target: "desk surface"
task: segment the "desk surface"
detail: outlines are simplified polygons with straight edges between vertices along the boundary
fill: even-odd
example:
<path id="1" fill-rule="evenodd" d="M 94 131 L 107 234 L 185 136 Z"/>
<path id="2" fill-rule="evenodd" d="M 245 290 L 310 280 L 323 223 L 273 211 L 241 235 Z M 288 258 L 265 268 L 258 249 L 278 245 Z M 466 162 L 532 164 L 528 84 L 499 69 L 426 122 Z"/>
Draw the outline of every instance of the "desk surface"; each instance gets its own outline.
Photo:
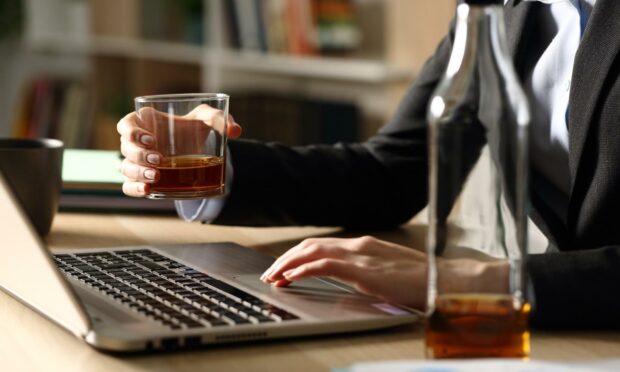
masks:
<path id="1" fill-rule="evenodd" d="M 344 335 L 210 347 L 197 351 L 153 355 L 113 356 L 100 353 L 6 295 L 0 291 L 0 371 L 134 371 L 157 370 L 193 371 L 201 370 L 224 371 L 327 371 L 332 368 L 345 367 L 355 362 L 423 358 L 423 335 L 420 326 L 407 326 L 389 330 Z M 305 237 L 313 235 L 339 234 L 337 230 L 325 228 L 272 228 L 266 229 L 208 226 L 183 222 L 173 217 L 78 214 L 61 213 L 57 216 L 47 243 L 53 248 L 76 248 L 138 245 L 147 243 L 158 244 L 232 241 L 274 255 L 281 253 Z M 620 355 L 620 334 L 608 333 L 535 333 L 532 339 L 532 358 L 537 359 L 570 360 L 586 360 L 596 358 L 612 358 Z M 373 234 L 380 238 L 408 245 L 421 245 L 425 230 L 419 225 L 411 224 L 395 231 Z"/>

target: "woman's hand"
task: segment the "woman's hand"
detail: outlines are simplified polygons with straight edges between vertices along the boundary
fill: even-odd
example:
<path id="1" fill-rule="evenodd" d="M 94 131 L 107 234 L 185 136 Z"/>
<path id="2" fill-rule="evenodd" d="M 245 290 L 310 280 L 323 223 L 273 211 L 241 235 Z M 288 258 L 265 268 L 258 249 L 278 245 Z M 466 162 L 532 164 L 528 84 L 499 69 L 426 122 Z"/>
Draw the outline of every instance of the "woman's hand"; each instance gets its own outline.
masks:
<path id="1" fill-rule="evenodd" d="M 123 191 L 127 196 L 142 197 L 149 193 L 149 185 L 157 181 L 160 175 L 156 167 L 162 160 L 162 154 L 157 151 L 157 144 L 165 139 L 154 136 L 154 128 L 158 125 L 169 121 L 168 115 L 150 108 L 143 108 L 139 116 L 135 111 L 129 114 L 119 121 L 117 128 L 121 140 L 120 150 L 125 158 L 121 166 L 121 172 L 127 179 L 123 184 Z M 190 141 L 186 141 L 182 133 L 177 133 L 177 145 L 183 147 L 190 147 L 203 143 L 209 132 L 209 127 L 221 132 L 226 131 L 229 138 L 238 138 L 241 133 L 241 127 L 234 120 L 232 115 L 228 115 L 228 122 L 224 123 L 222 112 L 207 105 L 200 105 L 187 115 L 174 118 L 175 122 L 183 122 L 188 131 L 201 134 L 197 136 L 191 136 Z M 202 130 L 196 131 L 197 126 Z"/>
<path id="2" fill-rule="evenodd" d="M 425 254 L 403 246 L 379 240 L 372 237 L 366 236 L 355 239 L 321 238 L 307 239 L 284 254 L 262 275 L 261 280 L 279 286 L 285 286 L 296 280 L 317 276 L 331 277 L 352 286 L 361 292 L 379 297 L 389 302 L 398 303 L 421 309 L 426 303 L 427 262 Z"/>
<path id="3" fill-rule="evenodd" d="M 407 247 L 366 236 L 355 239 L 319 238 L 307 239 L 282 255 L 261 277 L 264 282 L 279 286 L 287 286 L 293 281 L 316 276 L 331 277 L 352 286 L 361 292 L 381 298 L 388 302 L 396 303 L 423 310 L 426 306 L 428 273 L 427 256 L 423 253 Z M 442 278 L 438 283 L 440 293 L 508 293 L 508 278 L 509 266 L 506 261 L 498 261 L 486 262 L 462 258 L 460 259 L 437 259 L 437 266 Z"/>

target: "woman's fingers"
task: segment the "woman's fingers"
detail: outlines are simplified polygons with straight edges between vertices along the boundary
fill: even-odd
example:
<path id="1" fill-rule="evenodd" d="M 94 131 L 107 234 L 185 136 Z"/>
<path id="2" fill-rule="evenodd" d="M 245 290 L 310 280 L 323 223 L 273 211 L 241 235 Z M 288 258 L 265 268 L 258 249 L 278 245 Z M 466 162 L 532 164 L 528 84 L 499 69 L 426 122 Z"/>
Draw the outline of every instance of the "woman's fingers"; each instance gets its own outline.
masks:
<path id="1" fill-rule="evenodd" d="M 128 180 L 123 183 L 122 189 L 124 194 L 133 197 L 144 197 L 150 192 L 150 184 L 156 182 L 159 178 L 159 174 L 158 170 L 150 167 L 142 166 L 133 162 L 128 159 L 124 159 L 121 165 L 121 172 Z"/>
<path id="2" fill-rule="evenodd" d="M 124 140 L 145 148 L 154 148 L 156 145 L 156 138 L 151 131 L 160 123 L 168 123 L 171 117 L 169 114 L 148 107 L 140 110 L 139 113 L 133 112 L 128 114 L 118 122 L 117 127 L 118 132 Z M 205 123 L 219 132 L 222 133 L 226 132 L 229 138 L 238 138 L 241 134 L 242 130 L 241 126 L 234 121 L 234 117 L 229 113 L 226 120 L 224 120 L 224 112 L 205 104 L 198 106 L 188 114 L 183 116 L 173 116 L 175 122 L 183 121 L 194 122 L 199 121 Z"/>
<path id="3" fill-rule="evenodd" d="M 235 121 L 233 116 L 229 113 L 228 118 L 229 123 L 228 126 L 228 130 L 227 130 L 229 139 L 230 138 L 235 139 L 240 137 L 242 133 L 242 127 Z"/>
<path id="4" fill-rule="evenodd" d="M 156 182 L 159 178 L 159 171 L 154 168 L 143 166 L 137 164 L 125 159 L 121 165 L 121 173 L 131 181 L 135 181 L 143 183 L 152 183 Z"/>
<path id="5" fill-rule="evenodd" d="M 223 111 L 204 104 L 203 104 L 198 106 L 188 114 L 183 117 L 183 118 L 195 120 L 200 120 L 204 122 L 221 133 L 226 132 L 227 136 L 231 138 L 237 138 L 241 135 L 242 129 L 240 125 L 235 122 L 233 117 L 230 113 L 225 120 Z"/>
<path id="6" fill-rule="evenodd" d="M 150 188 L 149 184 L 155 182 L 159 177 L 159 172 L 153 167 L 161 163 L 162 157 L 160 153 L 154 150 L 156 147 L 156 140 L 153 134 L 139 125 L 145 125 L 140 120 L 137 114 L 134 112 L 127 115 L 118 122 L 117 126 L 117 130 L 121 137 L 121 152 L 125 158 L 121 165 L 121 172 L 128 180 L 123 183 L 122 189 L 124 194 L 134 197 L 143 197 L 147 195 Z"/>
<path id="7" fill-rule="evenodd" d="M 307 249 L 301 250 L 296 255 L 291 255 L 279 262 L 264 280 L 268 282 L 273 282 L 286 278 L 283 274 L 293 268 L 303 265 L 304 263 L 313 261 L 317 259 L 327 258 L 338 259 L 345 259 L 350 256 L 350 252 L 339 246 L 314 245 Z"/>
<path id="8" fill-rule="evenodd" d="M 142 197 L 146 196 L 149 191 L 149 185 L 141 182 L 125 181 L 122 187 L 123 193 L 129 196 L 136 197 Z"/>
<path id="9" fill-rule="evenodd" d="M 261 277 L 261 280 L 268 281 L 267 278 L 271 277 L 273 273 L 281 267 L 283 263 L 288 261 L 305 250 L 312 250 L 320 246 L 324 246 L 328 244 L 334 245 L 341 241 L 345 239 L 329 238 L 310 238 L 304 240 L 297 245 L 293 247 L 286 252 L 277 259 L 264 273 Z"/>
<path id="10" fill-rule="evenodd" d="M 369 236 L 363 236 L 355 239 L 321 238 L 313 238 L 305 240 L 285 253 L 275 261 L 269 269 L 261 276 L 261 280 L 268 282 L 274 282 L 283 279 L 282 273 L 286 270 L 296 265 L 299 265 L 307 261 L 323 257 L 345 259 L 355 259 L 365 261 L 375 257 L 380 257 L 383 259 L 407 259 L 425 261 L 427 257 L 423 254 L 412 249 L 392 243 L 383 241 Z"/>
<path id="11" fill-rule="evenodd" d="M 284 279 L 290 282 L 299 280 L 310 277 L 330 277 L 349 284 L 357 285 L 364 280 L 364 275 L 365 269 L 361 266 L 353 262 L 330 258 L 324 258 L 306 263 L 292 269 L 288 270 L 283 273 Z"/>
<path id="12" fill-rule="evenodd" d="M 159 152 L 152 150 L 146 149 L 138 146 L 134 143 L 121 138 L 121 152 L 124 157 L 129 161 L 136 164 L 145 166 L 149 166 L 153 167 L 160 164 L 162 160 L 162 156 Z"/>
<path id="13" fill-rule="evenodd" d="M 121 136 L 121 140 L 133 143 L 144 148 L 154 148 L 156 145 L 156 141 L 154 135 L 149 131 L 141 127 L 139 124 L 140 119 L 136 113 L 132 112 L 120 120 L 117 125 L 117 131 Z"/>
<path id="14" fill-rule="evenodd" d="M 328 277 L 342 282 L 354 288 L 359 292 L 381 298 L 389 302 L 397 303 L 422 309 L 426 302 L 426 294 L 427 268 L 426 263 L 415 260 L 395 261 L 389 258 L 374 257 L 365 262 L 324 258 L 305 263 L 295 268 L 283 272 L 283 278 L 272 283 L 275 287 L 284 287 L 296 281 L 313 277 Z"/>

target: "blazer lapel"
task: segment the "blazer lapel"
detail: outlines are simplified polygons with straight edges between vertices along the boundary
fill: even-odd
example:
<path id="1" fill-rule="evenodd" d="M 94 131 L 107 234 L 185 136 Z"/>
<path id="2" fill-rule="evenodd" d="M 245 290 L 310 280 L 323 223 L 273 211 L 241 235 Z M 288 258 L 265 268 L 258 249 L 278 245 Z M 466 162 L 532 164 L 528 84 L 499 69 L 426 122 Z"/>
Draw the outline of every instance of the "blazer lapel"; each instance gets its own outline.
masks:
<path id="1" fill-rule="evenodd" d="M 571 178 L 571 199 L 569 207 L 569 216 L 575 217 L 583 197 L 579 195 L 579 191 L 575 181 L 578 177 L 583 162 L 584 148 L 596 111 L 600 108 L 598 103 L 609 71 L 620 50 L 620 0 L 598 0 L 590 17 L 588 25 L 575 58 L 569 104 L 569 166 Z"/>
<path id="2" fill-rule="evenodd" d="M 521 6 L 517 6 L 523 1 L 517 0 L 510 0 L 505 7 L 505 13 L 507 36 L 508 45 L 511 55 L 517 59 L 519 59 L 517 53 L 521 54 L 522 50 L 521 45 L 526 38 L 524 37 L 523 32 L 527 17 L 531 8 L 531 3 L 526 3 Z"/>

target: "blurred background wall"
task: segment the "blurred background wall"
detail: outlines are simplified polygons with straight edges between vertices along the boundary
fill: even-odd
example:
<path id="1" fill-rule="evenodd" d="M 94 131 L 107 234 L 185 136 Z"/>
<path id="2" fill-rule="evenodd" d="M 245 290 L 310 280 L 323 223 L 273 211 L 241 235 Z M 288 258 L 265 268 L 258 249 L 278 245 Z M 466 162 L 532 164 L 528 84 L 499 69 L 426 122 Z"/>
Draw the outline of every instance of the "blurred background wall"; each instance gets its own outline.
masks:
<path id="1" fill-rule="evenodd" d="M 83 148 L 118 149 L 116 122 L 133 108 L 133 97 L 140 95 L 191 92 L 223 92 L 231 94 L 231 111 L 244 128 L 246 137 L 292 144 L 362 140 L 373 134 L 391 115 L 400 96 L 446 32 L 455 7 L 455 0 L 0 0 L 0 80 L 4 89 L 0 99 L 0 136 L 27 137 L 56 137 L 65 141 L 68 147 Z"/>

